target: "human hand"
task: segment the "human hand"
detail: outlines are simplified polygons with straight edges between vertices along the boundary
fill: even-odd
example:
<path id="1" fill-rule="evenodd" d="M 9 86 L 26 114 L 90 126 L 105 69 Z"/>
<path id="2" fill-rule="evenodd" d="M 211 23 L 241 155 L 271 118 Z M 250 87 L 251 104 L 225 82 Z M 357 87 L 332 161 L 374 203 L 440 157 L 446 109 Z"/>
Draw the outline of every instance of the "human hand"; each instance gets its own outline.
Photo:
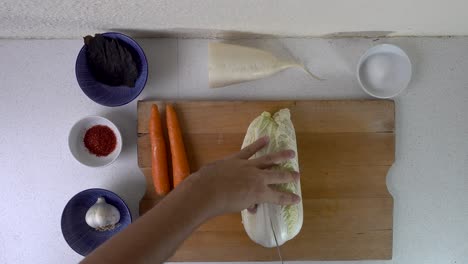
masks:
<path id="1" fill-rule="evenodd" d="M 249 160 L 253 155 L 267 145 L 269 141 L 268 137 L 263 137 L 243 149 L 239 152 L 222 160 L 216 161 L 202 168 L 196 173 L 189 178 L 193 185 L 197 186 L 197 190 L 203 190 L 203 195 L 209 196 L 210 203 L 214 211 L 213 214 L 220 214 L 228 212 L 237 212 L 255 205 L 259 203 L 271 203 L 283 205 L 294 204 L 300 202 L 300 197 L 295 194 L 277 190 L 271 185 L 276 184 L 287 183 L 299 180 L 299 173 L 279 170 L 268 170 L 270 168 L 294 157 L 295 153 L 291 150 L 286 150 L 275 153 L 268 154 L 261 157 Z"/>

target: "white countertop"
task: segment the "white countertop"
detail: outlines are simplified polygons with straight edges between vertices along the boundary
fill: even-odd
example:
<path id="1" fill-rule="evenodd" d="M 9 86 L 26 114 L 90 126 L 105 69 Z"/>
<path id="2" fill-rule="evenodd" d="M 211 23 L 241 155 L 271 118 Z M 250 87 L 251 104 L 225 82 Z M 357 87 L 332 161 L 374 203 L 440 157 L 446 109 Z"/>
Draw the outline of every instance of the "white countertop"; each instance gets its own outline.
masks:
<path id="1" fill-rule="evenodd" d="M 399 45 L 407 52 L 413 63 L 413 78 L 408 90 L 396 100 L 396 161 L 387 178 L 388 187 L 394 198 L 394 252 L 392 261 L 342 262 L 348 264 L 369 263 L 468 263 L 468 38 L 411 38 L 355 39 L 309 39 L 245 40 L 236 42 L 265 48 L 283 56 L 291 54 L 302 61 L 314 73 L 327 80 L 320 82 L 311 79 L 299 70 L 287 70 L 267 79 L 219 89 L 207 88 L 207 40 L 185 39 L 143 39 L 139 40 L 148 57 L 150 72 L 149 80 L 138 100 L 147 99 L 333 99 L 368 98 L 360 89 L 355 78 L 355 66 L 359 57 L 367 48 L 378 43 L 391 43 Z M 136 144 L 136 100 L 125 106 L 114 108 L 103 107 L 91 101 L 82 93 L 75 79 L 74 68 L 76 56 L 82 44 L 81 40 L 0 40 L 0 201 L 0 263 L 76 263 L 83 258 L 69 248 L 61 235 L 60 220 L 63 207 L 73 195 L 87 188 L 100 187 L 112 190 L 124 198 L 131 208 L 133 215 L 137 216 L 138 202 L 145 189 L 144 178 L 137 165 Z M 110 166 L 99 169 L 88 168 L 78 163 L 69 153 L 67 141 L 68 132 L 74 122 L 87 115 L 102 115 L 114 122 L 122 132 L 124 144 L 122 155 Z"/>

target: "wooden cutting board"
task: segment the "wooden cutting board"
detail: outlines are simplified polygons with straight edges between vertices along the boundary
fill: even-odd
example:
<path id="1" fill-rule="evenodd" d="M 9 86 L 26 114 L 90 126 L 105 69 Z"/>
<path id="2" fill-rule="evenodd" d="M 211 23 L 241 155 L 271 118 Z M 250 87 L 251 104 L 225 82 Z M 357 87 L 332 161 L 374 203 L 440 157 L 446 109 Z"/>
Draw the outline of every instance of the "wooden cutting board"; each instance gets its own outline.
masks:
<path id="1" fill-rule="evenodd" d="M 282 108 L 289 108 L 296 129 L 304 211 L 304 223 L 299 235 L 280 247 L 284 260 L 345 260 L 368 259 L 392 259 L 392 234 L 393 200 L 386 186 L 386 174 L 394 160 L 395 144 L 394 105 L 393 101 L 373 100 L 353 101 L 184 101 L 174 102 L 184 133 L 184 139 L 192 172 L 204 165 L 239 150 L 249 123 L 264 111 L 275 112 Z M 204 224 L 186 240 L 170 261 L 267 261 L 278 260 L 276 249 L 267 249 L 252 242 L 245 233 L 239 212 L 218 217 Z M 140 203 L 140 213 L 144 214 L 161 199 L 155 193 L 151 178 L 151 167 L 150 144 L 148 134 L 148 122 L 151 104 L 156 103 L 164 110 L 164 102 L 139 101 L 138 106 L 138 163 L 147 180 L 146 193 Z"/>

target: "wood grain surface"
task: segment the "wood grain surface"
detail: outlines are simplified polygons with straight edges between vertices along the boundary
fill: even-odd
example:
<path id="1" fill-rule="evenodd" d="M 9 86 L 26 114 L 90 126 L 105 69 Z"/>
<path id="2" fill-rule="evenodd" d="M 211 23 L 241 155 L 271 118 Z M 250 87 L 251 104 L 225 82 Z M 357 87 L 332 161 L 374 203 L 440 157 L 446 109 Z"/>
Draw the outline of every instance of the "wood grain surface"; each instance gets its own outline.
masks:
<path id="1" fill-rule="evenodd" d="M 392 258 L 393 199 L 386 187 L 386 175 L 394 160 L 395 146 L 394 105 L 393 101 L 375 100 L 340 101 L 179 101 L 173 102 L 179 117 L 184 134 L 184 139 L 192 172 L 204 165 L 239 150 L 248 126 L 253 119 L 264 111 L 275 112 L 284 107 L 290 108 L 292 120 L 296 128 L 304 210 L 304 223 L 299 235 L 280 247 L 284 260 L 335 260 L 388 259 Z M 220 216 L 205 223 L 186 240 L 170 261 L 271 261 L 278 260 L 276 249 L 268 249 L 256 244 L 249 239 L 242 226 L 240 213 Z M 156 195 L 151 178 L 151 162 L 148 123 L 151 104 L 156 103 L 164 110 L 164 102 L 139 101 L 138 106 L 138 163 L 147 180 L 146 192 L 140 204 L 140 214 L 144 213 L 155 205 L 161 198 Z"/>

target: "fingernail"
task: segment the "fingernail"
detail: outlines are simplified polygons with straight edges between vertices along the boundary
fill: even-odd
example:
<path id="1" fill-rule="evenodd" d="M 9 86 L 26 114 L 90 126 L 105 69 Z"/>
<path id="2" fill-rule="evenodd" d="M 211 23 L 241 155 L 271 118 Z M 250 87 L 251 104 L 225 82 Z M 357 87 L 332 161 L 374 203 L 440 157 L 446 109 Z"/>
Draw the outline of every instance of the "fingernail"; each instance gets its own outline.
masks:
<path id="1" fill-rule="evenodd" d="M 300 179 L 300 175 L 299 172 L 293 171 L 292 173 L 293 177 L 296 181 Z"/>
<path id="2" fill-rule="evenodd" d="M 293 198 L 293 202 L 295 203 L 299 203 L 301 201 L 301 197 L 300 197 L 297 195 L 296 194 Z"/>
<path id="3" fill-rule="evenodd" d="M 257 204 L 255 204 L 255 205 L 248 208 L 247 209 L 248 212 L 253 214 L 256 213 L 257 209 Z"/>
<path id="4" fill-rule="evenodd" d="M 267 144 L 269 142 L 269 138 L 268 136 L 264 136 L 259 138 L 258 137 L 257 142 L 264 144 Z"/>

